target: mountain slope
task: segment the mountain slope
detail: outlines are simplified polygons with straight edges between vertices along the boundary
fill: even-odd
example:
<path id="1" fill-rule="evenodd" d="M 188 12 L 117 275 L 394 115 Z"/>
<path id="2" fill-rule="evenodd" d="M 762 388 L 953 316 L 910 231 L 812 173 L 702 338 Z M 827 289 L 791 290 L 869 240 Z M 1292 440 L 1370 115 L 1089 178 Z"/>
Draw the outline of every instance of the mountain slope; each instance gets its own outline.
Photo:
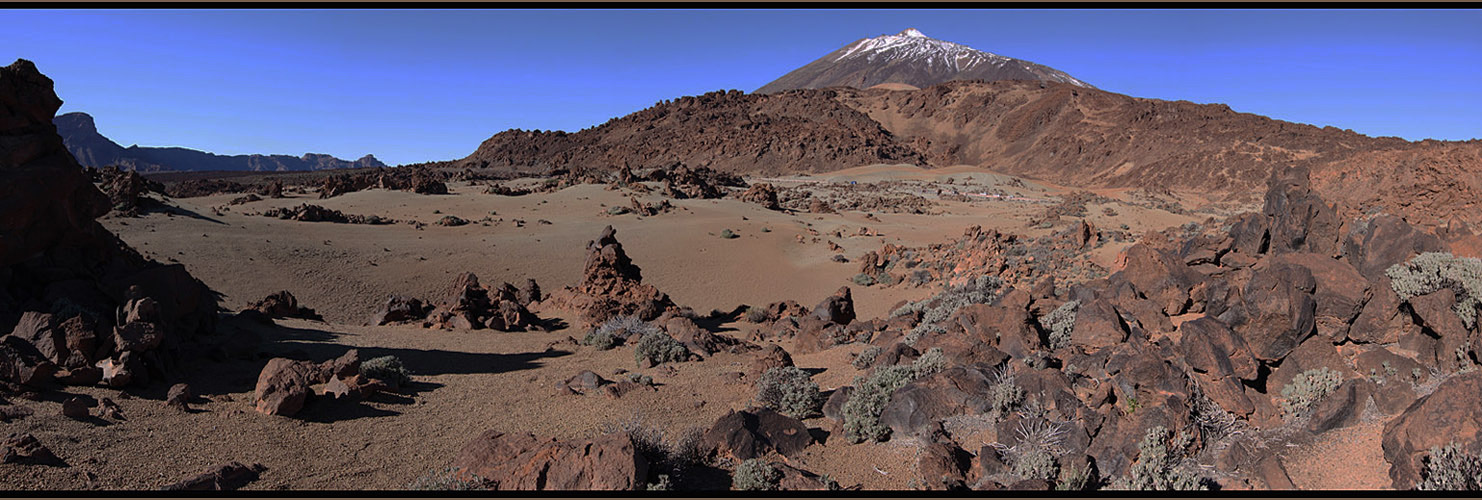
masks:
<path id="1" fill-rule="evenodd" d="M 930 38 L 915 29 L 908 29 L 898 34 L 858 40 L 793 71 L 757 89 L 756 93 L 773 93 L 791 89 L 845 86 L 862 89 L 882 84 L 904 84 L 921 88 L 952 80 L 1039 80 L 1068 83 L 1084 87 L 1091 87 L 1063 72 L 1041 65 L 977 50 L 962 45 Z"/>
<path id="2" fill-rule="evenodd" d="M 180 147 L 122 147 L 98 132 L 93 118 L 86 113 L 73 112 L 56 116 L 53 121 L 67 148 L 82 165 L 92 167 L 116 165 L 128 169 L 147 171 L 296 171 L 372 167 L 386 167 L 372 155 L 367 155 L 353 162 L 339 159 L 330 155 L 310 153 L 297 157 L 286 155 L 221 155 Z"/>
<path id="3" fill-rule="evenodd" d="M 540 171 L 559 168 L 666 167 L 678 162 L 725 171 L 775 173 L 830 170 L 874 163 L 927 163 L 914 147 L 902 143 L 873 120 L 834 98 L 834 90 L 810 90 L 788 95 L 747 95 L 738 91 L 716 92 L 661 102 L 652 107 L 577 133 L 512 130 L 499 133 L 483 142 L 474 153 L 456 163 L 468 167 L 495 167 L 521 171 Z"/>
<path id="4" fill-rule="evenodd" d="M 1311 169 L 1314 186 L 1329 198 L 1365 210 L 1381 210 L 1412 216 L 1417 223 L 1438 224 L 1450 217 L 1482 222 L 1477 200 L 1482 200 L 1482 142 L 1411 142 L 1391 137 L 1374 138 L 1341 129 L 1293 123 L 1231 110 L 1227 105 L 1137 98 L 1069 84 L 1026 81 L 954 81 L 914 91 L 839 88 L 798 90 L 762 96 L 731 92 L 679 98 L 577 133 L 509 131 L 494 135 L 457 166 L 533 171 L 560 168 L 666 167 L 676 162 L 734 172 L 772 174 L 827 171 L 881 163 L 908 163 L 931 167 L 971 165 L 1076 187 L 1175 189 L 1232 198 L 1255 197 L 1274 170 L 1300 165 Z"/>

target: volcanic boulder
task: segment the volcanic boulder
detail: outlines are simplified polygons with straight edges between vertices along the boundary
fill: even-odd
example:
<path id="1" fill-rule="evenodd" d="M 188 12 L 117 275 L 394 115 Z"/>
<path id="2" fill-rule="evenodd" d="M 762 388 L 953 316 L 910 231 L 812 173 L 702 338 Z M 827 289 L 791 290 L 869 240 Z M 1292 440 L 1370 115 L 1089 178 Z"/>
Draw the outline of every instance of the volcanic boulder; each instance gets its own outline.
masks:
<path id="1" fill-rule="evenodd" d="M 498 490 L 637 490 L 645 487 L 650 467 L 648 458 L 639 453 L 632 436 L 627 433 L 606 434 L 591 440 L 563 442 L 554 439 L 542 440 L 531 434 L 510 434 L 489 430 L 467 443 L 453 460 L 451 467 L 487 480 L 490 488 Z"/>
<path id="2" fill-rule="evenodd" d="M 1454 441 L 1462 445 L 1467 452 L 1475 455 L 1482 451 L 1482 372 L 1473 372 L 1454 377 L 1444 382 L 1431 394 L 1422 398 L 1410 406 L 1405 412 L 1384 426 L 1382 442 L 1385 458 L 1391 465 L 1390 476 L 1396 489 L 1409 489 L 1419 482 L 1424 458 L 1432 447 L 1445 446 Z"/>
<path id="3" fill-rule="evenodd" d="M 705 447 L 716 450 L 720 454 L 733 457 L 737 460 L 745 460 L 760 457 L 773 450 L 785 456 L 793 456 L 811 444 L 813 440 L 806 427 L 801 421 L 765 408 L 755 408 L 747 410 L 732 411 L 721 417 L 703 434 L 702 441 Z"/>

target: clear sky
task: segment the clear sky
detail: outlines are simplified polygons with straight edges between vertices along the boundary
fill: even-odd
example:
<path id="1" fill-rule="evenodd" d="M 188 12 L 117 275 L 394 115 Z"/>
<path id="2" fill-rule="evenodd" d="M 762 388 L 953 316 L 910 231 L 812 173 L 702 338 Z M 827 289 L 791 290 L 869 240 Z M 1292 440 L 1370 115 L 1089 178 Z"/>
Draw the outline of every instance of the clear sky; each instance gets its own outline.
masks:
<path id="1" fill-rule="evenodd" d="M 1292 121 L 1349 128 L 1368 135 L 1461 140 L 1482 137 L 1482 10 L 1327 10 L 904 10 L 491 10 L 165 10 L 109 11 L 0 10 L 0 64 L 27 57 L 55 81 L 65 111 L 86 111 L 95 117 L 102 133 L 123 145 L 182 146 L 224 154 L 319 152 L 352 159 L 370 152 L 389 164 L 462 158 L 493 133 L 510 128 L 580 130 L 668 99 L 723 89 L 751 90 L 855 40 L 915 27 L 932 37 L 1054 67 L 1105 90 L 1139 97 L 1225 103 L 1234 109 Z"/>

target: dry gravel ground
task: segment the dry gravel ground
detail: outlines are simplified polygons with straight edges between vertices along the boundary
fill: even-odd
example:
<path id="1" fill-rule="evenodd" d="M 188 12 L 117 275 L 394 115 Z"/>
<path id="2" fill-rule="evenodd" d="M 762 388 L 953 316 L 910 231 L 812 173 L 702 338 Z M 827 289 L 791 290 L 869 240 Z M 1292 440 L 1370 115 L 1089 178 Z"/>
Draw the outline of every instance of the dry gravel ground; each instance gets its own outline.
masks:
<path id="1" fill-rule="evenodd" d="M 1036 237 L 1049 231 L 1025 225 L 1044 205 L 1009 202 L 943 202 L 944 215 L 875 214 L 789 214 L 734 200 L 675 200 L 676 211 L 651 217 L 605 215 L 607 205 L 628 205 L 628 193 L 586 184 L 548 194 L 508 197 L 482 194 L 482 187 L 453 184 L 453 194 L 439 197 L 373 189 L 321 201 L 311 195 L 247 203 L 213 214 L 235 195 L 172 200 L 177 209 L 134 219 L 108 219 L 102 223 L 148 257 L 181 263 L 223 297 L 223 306 L 233 312 L 274 291 L 289 290 L 329 322 L 284 320 L 272 328 L 223 320 L 222 328 L 246 328 L 263 335 L 271 355 L 323 361 L 357 347 L 363 358 L 396 354 L 413 373 L 415 383 L 403 393 L 357 403 L 313 402 L 296 418 L 259 415 L 251 409 L 253 385 L 265 359 L 219 363 L 200 360 L 186 380 L 201 397 L 188 414 L 163 406 L 166 386 L 126 391 L 74 387 L 29 404 L 37 414 L 3 425 L 6 432 L 32 432 L 71 467 L 0 465 L 0 483 L 16 489 L 154 489 L 231 460 L 262 463 L 268 470 L 248 489 L 400 489 L 428 471 L 446 465 L 465 441 L 486 430 L 522 431 L 564 439 L 594 435 L 605 425 L 638 418 L 674 437 L 692 427 L 706 427 L 725 412 L 746 407 L 755 389 L 746 383 L 723 383 L 723 372 L 744 371 L 751 357 L 721 353 L 707 360 L 638 370 L 628 347 L 602 352 L 563 341 L 584 334 L 575 327 L 553 332 L 436 331 L 407 326 L 363 327 L 368 315 L 392 292 L 437 300 L 459 272 L 474 271 L 486 284 L 535 278 L 547 292 L 578 282 L 587 242 L 609 223 L 648 281 L 680 303 L 702 312 L 791 299 L 810 306 L 845 285 L 851 286 L 860 318 L 881 317 L 898 301 L 925 298 L 933 288 L 855 286 L 849 282 L 858 264 L 831 262 L 827 241 L 839 244 L 850 259 L 890 242 L 914 246 L 949 241 L 973 224 Z M 914 469 L 915 444 L 904 441 L 859 447 L 830 435 L 792 463 L 866 489 L 904 488 Z M 432 223 L 446 214 L 487 222 L 458 227 L 395 225 L 377 226 L 287 221 L 247 214 L 306 202 L 356 214 Z M 561 394 L 554 385 L 587 368 L 611 380 L 620 368 L 652 375 L 659 389 L 617 398 Z M 877 165 L 830 174 L 833 181 L 909 178 L 991 183 L 1006 181 L 999 175 L 959 168 L 934 171 Z M 848 362 L 864 346 L 852 345 L 794 358 L 798 366 L 820 370 L 815 379 L 825 391 L 847 384 L 859 373 Z M 1115 218 L 1091 209 L 1094 224 L 1113 228 L 1124 222 L 1138 233 L 1204 218 L 1120 205 Z M 128 420 L 71 420 L 60 415 L 60 401 L 73 396 L 116 399 Z M 827 237 L 837 228 L 850 235 L 863 225 L 881 232 L 877 237 Z M 752 324 L 723 324 L 722 331 L 745 339 Z M 833 425 L 821 417 L 807 423 L 826 432 Z M 730 241 L 716 236 L 725 228 L 742 235 Z M 1030 183 L 1042 196 L 1064 192 Z M 824 234 L 813 243 L 808 228 Z M 563 315 L 535 308 L 544 317 Z"/>

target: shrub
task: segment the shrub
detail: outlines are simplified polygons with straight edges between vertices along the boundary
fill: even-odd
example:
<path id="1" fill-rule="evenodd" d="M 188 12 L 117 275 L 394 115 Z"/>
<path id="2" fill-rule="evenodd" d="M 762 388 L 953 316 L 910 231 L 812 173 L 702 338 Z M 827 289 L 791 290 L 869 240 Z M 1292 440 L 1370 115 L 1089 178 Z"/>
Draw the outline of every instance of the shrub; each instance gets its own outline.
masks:
<path id="1" fill-rule="evenodd" d="M 864 273 L 860 273 L 853 276 L 852 281 L 856 284 L 862 286 L 869 286 L 875 284 L 876 281 L 874 277 L 868 274 Z"/>
<path id="2" fill-rule="evenodd" d="M 1048 333 L 1048 340 L 1049 346 L 1052 350 L 1061 349 L 1069 346 L 1076 317 L 1076 311 L 1080 302 L 1072 300 L 1062 305 L 1050 313 L 1039 319 L 1039 323 Z"/>
<path id="3" fill-rule="evenodd" d="M 411 383 L 410 373 L 404 367 L 400 359 L 394 356 L 383 356 L 370 359 L 362 363 L 360 369 L 362 374 L 369 378 L 379 379 L 386 382 L 394 387 L 398 387 Z"/>
<path id="4" fill-rule="evenodd" d="M 724 239 L 734 239 L 740 237 L 730 229 L 725 229 L 720 233 L 720 237 Z"/>
<path id="5" fill-rule="evenodd" d="M 609 350 L 617 346 L 620 341 L 610 333 L 594 328 L 587 333 L 581 341 L 582 344 L 594 347 L 601 351 Z"/>
<path id="6" fill-rule="evenodd" d="M 1066 432 L 1059 424 L 1053 424 L 1041 417 L 1021 419 L 1016 430 L 1017 440 L 1013 447 L 1005 447 L 996 443 L 992 444 L 1006 459 L 1009 466 L 1009 473 L 1021 479 L 1040 479 L 1053 483 L 1059 475 L 1060 467 L 1056 456 L 1062 452 L 1060 445 Z"/>
<path id="7" fill-rule="evenodd" d="M 641 320 L 638 316 L 618 316 L 608 320 L 598 327 L 599 331 L 623 340 L 635 336 L 640 336 L 663 332 L 658 326 Z"/>
<path id="8" fill-rule="evenodd" d="M 760 459 L 747 459 L 737 467 L 733 477 L 733 489 L 749 491 L 777 490 L 783 474 L 769 463 Z"/>
<path id="9" fill-rule="evenodd" d="M 859 353 L 851 363 L 856 369 L 863 370 L 867 369 L 876 362 L 875 361 L 883 350 L 882 347 L 871 345 Z"/>
<path id="10" fill-rule="evenodd" d="M 440 469 L 434 469 L 415 480 L 406 487 L 410 490 L 431 491 L 463 491 L 487 489 L 489 485 L 488 481 L 471 473 L 461 473 L 460 469 L 452 467 L 447 467 Z"/>
<path id="11" fill-rule="evenodd" d="M 756 399 L 762 406 L 795 418 L 802 419 L 817 415 L 825 400 L 807 372 L 795 366 L 787 367 L 774 367 L 767 370 L 759 380 Z"/>
<path id="12" fill-rule="evenodd" d="M 640 338 L 634 349 L 635 362 L 642 363 L 646 360 L 655 365 L 670 362 L 684 361 L 689 357 L 689 351 L 685 346 L 666 334 L 661 332 L 646 333 Z"/>
<path id="13" fill-rule="evenodd" d="M 626 432 L 631 436 L 636 452 L 653 462 L 661 462 L 667 457 L 667 450 L 664 444 L 662 430 L 646 424 L 640 415 L 635 413 L 627 421 L 611 421 L 603 424 L 600 430 L 604 435 L 619 432 Z"/>
<path id="14" fill-rule="evenodd" d="M 1427 252 L 1419 255 L 1406 262 L 1394 265 L 1387 269 L 1386 273 L 1392 280 L 1391 285 L 1396 294 L 1405 301 L 1446 288 L 1452 289 L 1456 296 L 1454 311 L 1460 318 L 1466 328 L 1470 329 L 1474 326 L 1479 307 L 1482 307 L 1482 259 L 1472 258 L 1458 258 L 1449 253 Z"/>
<path id="15" fill-rule="evenodd" d="M 857 377 L 854 384 L 855 388 L 843 407 L 845 436 L 850 442 L 859 443 L 867 440 L 882 441 L 889 436 L 890 428 L 880 424 L 879 418 L 891 395 L 914 378 L 915 372 L 911 367 L 897 365 L 877 368 L 868 378 Z"/>
<path id="16" fill-rule="evenodd" d="M 1431 447 L 1430 456 L 1425 459 L 1424 467 L 1421 473 L 1423 480 L 1415 486 L 1418 490 L 1426 490 L 1475 491 L 1482 490 L 1482 459 L 1477 455 L 1466 453 L 1458 443 L 1453 442 L 1444 447 Z"/>
<path id="17" fill-rule="evenodd" d="M 763 323 L 770 319 L 769 313 L 765 308 L 749 307 L 748 308 L 745 315 L 746 320 L 751 323 Z"/>
<path id="18" fill-rule="evenodd" d="M 1336 390 L 1342 381 L 1341 374 L 1326 367 L 1321 368 L 1305 371 L 1296 376 L 1292 381 L 1282 388 L 1281 393 L 1284 399 L 1282 403 L 1283 409 L 1289 414 L 1296 414 L 1305 410 Z"/>
<path id="19" fill-rule="evenodd" d="M 1179 464 L 1185 459 L 1185 449 L 1192 441 L 1192 436 L 1181 432 L 1176 438 L 1163 425 L 1149 429 L 1139 446 L 1139 452 L 1137 460 L 1130 468 L 1127 476 L 1114 482 L 1111 488 L 1123 490 L 1162 491 L 1187 491 L 1208 489 L 1205 481 L 1190 469 Z"/>
<path id="20" fill-rule="evenodd" d="M 943 350 L 939 347 L 933 347 L 919 357 L 913 362 L 912 367 L 916 377 L 925 377 L 942 371 L 946 369 L 946 359 Z"/>
<path id="21" fill-rule="evenodd" d="M 1021 404 L 1024 399 L 1025 391 L 1017 385 L 1014 376 L 1004 367 L 996 371 L 989 392 L 990 414 L 996 418 L 1005 414 Z"/>
<path id="22" fill-rule="evenodd" d="M 989 303 L 998 296 L 1002 282 L 997 276 L 981 276 L 963 285 L 949 288 L 930 298 L 920 301 L 907 304 L 891 312 L 891 317 L 921 312 L 921 320 L 907 335 L 903 342 L 909 345 L 913 345 L 926 334 L 946 332 L 942 324 L 959 308 L 967 305 Z"/>
<path id="23" fill-rule="evenodd" d="M 646 486 L 648 491 L 673 491 L 675 488 L 668 474 L 659 474 L 656 483 L 652 483 Z"/>

